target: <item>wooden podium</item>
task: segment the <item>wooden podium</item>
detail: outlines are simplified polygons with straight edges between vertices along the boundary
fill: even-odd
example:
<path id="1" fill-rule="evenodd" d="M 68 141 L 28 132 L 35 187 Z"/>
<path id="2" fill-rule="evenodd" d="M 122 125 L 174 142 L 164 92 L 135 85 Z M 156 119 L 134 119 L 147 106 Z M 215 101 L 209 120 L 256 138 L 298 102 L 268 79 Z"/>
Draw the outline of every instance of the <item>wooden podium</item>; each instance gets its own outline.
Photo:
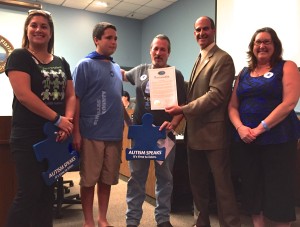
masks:
<path id="1" fill-rule="evenodd" d="M 8 211 L 16 192 L 16 178 L 15 167 L 12 158 L 9 145 L 9 141 L 11 126 L 11 116 L 0 116 L 0 180 L 1 184 L 0 189 L 0 226 L 4 226 L 7 218 Z"/>

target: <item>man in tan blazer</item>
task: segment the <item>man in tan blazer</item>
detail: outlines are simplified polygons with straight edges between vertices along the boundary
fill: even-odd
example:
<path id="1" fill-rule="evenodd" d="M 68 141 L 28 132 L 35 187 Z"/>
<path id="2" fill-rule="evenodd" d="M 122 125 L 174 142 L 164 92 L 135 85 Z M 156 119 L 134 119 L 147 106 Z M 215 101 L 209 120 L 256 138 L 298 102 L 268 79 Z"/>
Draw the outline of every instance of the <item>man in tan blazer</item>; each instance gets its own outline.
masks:
<path id="1" fill-rule="evenodd" d="M 195 227 L 210 227 L 209 214 L 209 175 L 212 171 L 215 186 L 220 227 L 240 227 L 241 225 L 231 179 L 229 153 L 229 120 L 227 114 L 227 105 L 231 94 L 235 71 L 233 61 L 231 56 L 217 46 L 214 41 L 215 35 L 215 28 L 214 21 L 208 17 L 201 17 L 196 20 L 194 35 L 196 40 L 200 47 L 201 51 L 192 71 L 187 92 L 187 104 L 183 106 L 175 106 L 166 108 L 166 112 L 174 115 L 183 113 L 187 122 L 186 131 L 188 151 L 188 158 L 190 182 L 195 205 L 199 212 Z"/>

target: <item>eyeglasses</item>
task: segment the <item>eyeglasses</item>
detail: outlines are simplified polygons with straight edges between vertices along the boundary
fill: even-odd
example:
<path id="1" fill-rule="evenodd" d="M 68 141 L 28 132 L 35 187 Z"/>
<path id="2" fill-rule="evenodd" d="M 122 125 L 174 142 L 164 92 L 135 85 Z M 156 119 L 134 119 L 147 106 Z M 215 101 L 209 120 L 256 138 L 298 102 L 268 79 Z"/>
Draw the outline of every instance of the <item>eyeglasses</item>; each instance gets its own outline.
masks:
<path id="1" fill-rule="evenodd" d="M 262 44 L 267 45 L 273 44 L 272 43 L 272 41 L 270 40 L 256 40 L 255 42 L 254 40 L 254 45 L 259 46 Z"/>
<path id="2" fill-rule="evenodd" d="M 28 15 L 35 14 L 40 14 L 47 15 L 51 17 L 51 13 L 48 11 L 36 9 L 32 9 L 28 11 Z"/>

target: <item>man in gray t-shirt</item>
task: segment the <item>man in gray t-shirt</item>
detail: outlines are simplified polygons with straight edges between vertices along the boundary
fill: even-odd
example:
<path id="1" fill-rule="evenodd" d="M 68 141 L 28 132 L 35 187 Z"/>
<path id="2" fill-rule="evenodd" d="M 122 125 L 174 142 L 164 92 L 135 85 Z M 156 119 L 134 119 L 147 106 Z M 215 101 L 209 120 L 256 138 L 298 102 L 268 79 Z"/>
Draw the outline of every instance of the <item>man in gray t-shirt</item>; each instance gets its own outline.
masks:
<path id="1" fill-rule="evenodd" d="M 170 115 L 163 110 L 151 110 L 150 95 L 149 80 L 148 69 L 155 68 L 162 68 L 169 67 L 167 62 L 170 52 L 170 41 L 168 37 L 164 35 L 157 35 L 153 40 L 150 47 L 150 53 L 152 64 L 143 64 L 138 66 L 127 72 L 123 72 L 123 80 L 127 81 L 136 86 L 136 104 L 133 116 L 133 124 L 142 124 L 142 118 L 145 113 L 151 113 L 153 116 L 153 124 L 162 126 L 159 129 L 166 128 L 169 137 L 175 142 L 175 137 L 172 132 L 180 122 L 183 117 L 182 115 L 174 116 L 174 117 Z M 161 166 L 155 161 L 156 188 L 155 192 L 156 198 L 155 219 L 159 227 L 172 227 L 170 222 L 171 198 L 173 187 L 173 179 L 172 172 L 175 155 L 175 145 Z M 129 161 L 131 176 L 128 182 L 127 197 L 127 202 L 128 208 L 126 214 L 126 219 L 127 227 L 134 227 L 139 225 L 142 214 L 142 205 L 145 199 L 145 184 L 147 179 L 150 162 L 147 158 L 143 160 L 135 160 Z M 177 97 L 179 106 L 185 103 L 185 98 L 184 79 L 180 71 L 176 69 Z"/>

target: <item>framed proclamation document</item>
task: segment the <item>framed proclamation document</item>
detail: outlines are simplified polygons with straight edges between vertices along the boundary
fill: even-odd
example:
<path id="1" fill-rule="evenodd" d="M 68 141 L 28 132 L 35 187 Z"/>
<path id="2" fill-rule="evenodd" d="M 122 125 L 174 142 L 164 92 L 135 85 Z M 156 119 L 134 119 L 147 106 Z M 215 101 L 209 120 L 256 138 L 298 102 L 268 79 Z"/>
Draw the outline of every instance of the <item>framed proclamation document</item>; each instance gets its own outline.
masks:
<path id="1" fill-rule="evenodd" d="M 150 98 L 151 106 L 151 110 L 162 110 L 169 106 L 178 105 L 176 80 L 175 67 L 168 67 L 166 68 L 162 68 L 150 69 L 148 70 L 149 76 Z"/>

